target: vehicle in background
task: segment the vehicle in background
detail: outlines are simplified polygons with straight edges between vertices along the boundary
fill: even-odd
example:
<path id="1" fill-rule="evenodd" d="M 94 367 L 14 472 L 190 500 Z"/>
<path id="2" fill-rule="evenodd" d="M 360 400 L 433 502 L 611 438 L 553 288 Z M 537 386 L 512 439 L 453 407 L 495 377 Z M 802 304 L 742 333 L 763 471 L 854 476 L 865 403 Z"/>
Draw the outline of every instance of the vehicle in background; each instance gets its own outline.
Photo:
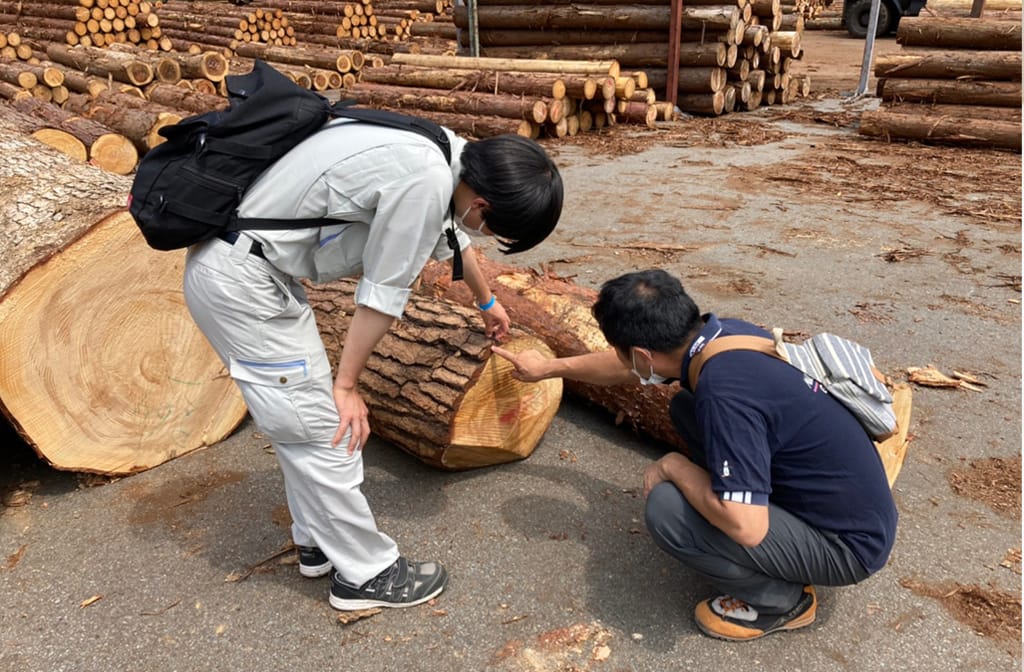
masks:
<path id="1" fill-rule="evenodd" d="M 900 19 L 904 16 L 917 16 L 925 6 L 926 0 L 880 0 L 879 14 L 876 35 L 878 37 L 896 32 Z M 855 38 L 863 38 L 867 36 L 872 0 L 847 0 L 844 4 L 842 16 L 844 24 L 848 33 Z"/>

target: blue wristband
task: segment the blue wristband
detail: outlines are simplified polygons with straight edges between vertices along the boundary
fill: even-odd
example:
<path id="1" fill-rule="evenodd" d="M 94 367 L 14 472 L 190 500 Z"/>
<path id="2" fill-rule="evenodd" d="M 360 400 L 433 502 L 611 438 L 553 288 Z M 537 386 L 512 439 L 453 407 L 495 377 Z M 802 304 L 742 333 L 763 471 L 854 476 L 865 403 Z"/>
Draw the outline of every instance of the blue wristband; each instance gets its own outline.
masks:
<path id="1" fill-rule="evenodd" d="M 486 311 L 490 309 L 495 305 L 496 301 L 496 296 L 492 294 L 491 298 L 487 303 L 483 304 L 479 304 L 478 307 L 481 311 Z"/>

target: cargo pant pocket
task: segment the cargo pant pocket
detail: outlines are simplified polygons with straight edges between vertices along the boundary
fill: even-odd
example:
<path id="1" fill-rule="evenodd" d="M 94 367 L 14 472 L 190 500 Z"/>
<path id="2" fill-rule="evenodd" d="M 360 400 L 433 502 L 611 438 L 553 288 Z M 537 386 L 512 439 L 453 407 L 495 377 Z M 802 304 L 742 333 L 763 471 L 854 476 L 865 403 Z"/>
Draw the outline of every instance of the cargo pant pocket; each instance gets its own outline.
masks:
<path id="1" fill-rule="evenodd" d="M 313 371 L 308 360 L 304 358 L 273 360 L 259 360 L 231 357 L 229 373 L 239 386 L 252 417 L 258 428 L 273 441 L 285 443 L 307 442 L 329 438 L 337 427 L 337 413 L 331 392 L 329 372 L 325 381 Z"/>

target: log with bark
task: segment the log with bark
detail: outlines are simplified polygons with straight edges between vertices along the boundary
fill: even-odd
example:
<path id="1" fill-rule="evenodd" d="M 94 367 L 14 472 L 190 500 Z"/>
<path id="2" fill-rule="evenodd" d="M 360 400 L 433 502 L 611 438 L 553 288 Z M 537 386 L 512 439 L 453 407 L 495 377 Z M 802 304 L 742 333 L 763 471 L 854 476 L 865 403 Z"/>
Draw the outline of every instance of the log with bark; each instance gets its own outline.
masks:
<path id="1" fill-rule="evenodd" d="M 130 55 L 119 52 L 93 48 L 73 47 L 63 44 L 50 43 L 46 47 L 46 52 L 50 60 L 73 68 L 88 75 L 108 77 L 118 81 L 138 86 L 146 85 L 154 79 L 153 69 L 149 64 L 130 57 Z"/>
<path id="2" fill-rule="evenodd" d="M 107 91 L 94 98 L 81 94 L 71 94 L 65 104 L 66 108 L 76 113 L 81 114 L 119 132 L 133 141 L 139 151 L 143 153 L 164 142 L 165 138 L 159 135 L 159 130 L 165 126 L 176 124 L 186 115 L 122 93 Z"/>
<path id="3" fill-rule="evenodd" d="M 511 364 L 490 352 L 491 341 L 483 333 L 478 310 L 433 297 L 413 295 L 399 320 L 379 342 L 358 381 L 370 412 L 371 431 L 427 463 L 441 469 L 458 470 L 493 465 L 526 458 L 533 452 L 557 411 L 563 390 L 561 380 L 525 383 L 513 379 Z M 307 285 L 307 293 L 332 364 L 336 366 L 354 308 L 355 281 L 343 280 L 319 286 Z M 505 345 L 514 351 L 537 348 L 550 354 L 550 350 L 540 339 L 515 329 Z"/>
<path id="4" fill-rule="evenodd" d="M 615 61 L 597 61 L 563 60 L 554 61 L 539 59 L 510 59 L 479 57 L 449 56 L 426 54 L 393 54 L 391 62 L 395 64 L 404 64 L 440 68 L 451 68 L 477 70 L 490 70 L 524 72 L 535 72 L 569 74 L 602 75 L 619 76 L 621 66 Z"/>
<path id="5" fill-rule="evenodd" d="M 877 81 L 877 95 L 884 101 L 897 100 L 901 101 L 946 104 L 976 105 L 1020 108 L 1022 100 L 1022 87 L 1021 82 L 984 81 L 929 79 L 892 79 L 884 78 Z"/>
<path id="6" fill-rule="evenodd" d="M 920 114 L 903 106 L 894 110 L 865 111 L 861 116 L 859 132 L 864 135 L 883 138 L 887 140 L 895 138 L 911 139 L 931 143 L 978 147 L 1001 148 L 1021 151 L 1021 121 L 983 119 L 963 116 Z"/>
<path id="7" fill-rule="evenodd" d="M 85 159 L 106 171 L 122 175 L 126 175 L 133 171 L 138 161 L 138 153 L 131 140 L 92 120 L 77 116 L 54 105 L 31 98 L 11 102 L 10 107 L 36 120 L 37 129 L 31 133 L 38 139 L 48 138 L 45 142 L 60 150 L 60 143 L 52 141 L 52 136 L 45 134 L 40 138 L 39 132 L 46 129 L 59 131 L 70 136 L 81 143 L 86 152 Z"/>
<path id="8" fill-rule="evenodd" d="M 875 61 L 874 71 L 876 77 L 901 78 L 996 80 L 1021 81 L 1022 56 L 1020 51 L 994 51 L 960 50 L 953 51 L 935 50 L 912 51 L 905 49 L 897 53 L 879 55 Z"/>
<path id="9" fill-rule="evenodd" d="M 542 275 L 490 260 L 478 254 L 478 261 L 495 295 L 509 313 L 515 324 L 523 325 L 546 343 L 557 356 L 564 357 L 605 350 L 609 347 L 590 312 L 597 295 L 595 291 L 551 275 Z M 677 389 L 676 385 L 641 386 L 637 384 L 603 387 L 565 380 L 566 390 L 609 411 L 617 424 L 625 422 L 635 430 L 677 448 L 684 448 L 684 444 L 674 429 L 668 413 L 669 402 Z M 462 305 L 471 305 L 473 298 L 465 283 L 452 283 L 450 269 L 446 264 L 431 262 L 424 270 L 420 292 L 447 299 Z"/>
<path id="10" fill-rule="evenodd" d="M 446 112 L 474 115 L 490 115 L 531 121 L 539 124 L 548 120 L 548 105 L 538 97 L 533 98 L 505 94 L 477 93 L 458 91 L 443 92 L 438 90 L 403 86 L 392 86 L 368 83 L 360 83 L 346 91 L 346 96 L 350 96 L 363 105 L 378 107 Z"/>
<path id="11" fill-rule="evenodd" d="M 187 313 L 181 292 L 181 269 L 184 253 L 153 252 L 146 244 L 129 214 L 122 210 L 131 180 L 74 161 L 16 132 L 0 118 L 0 179 L 8 196 L 0 204 L 0 243 L 5 261 L 0 270 L 0 412 L 45 461 L 59 469 L 115 474 L 138 472 L 225 438 L 245 417 L 245 407 L 233 383 Z"/>
<path id="12" fill-rule="evenodd" d="M 922 16 L 902 18 L 897 31 L 897 42 L 905 46 L 937 47 L 985 50 L 1020 51 L 1022 35 L 1020 22 L 995 21 L 982 18 L 945 18 Z"/>

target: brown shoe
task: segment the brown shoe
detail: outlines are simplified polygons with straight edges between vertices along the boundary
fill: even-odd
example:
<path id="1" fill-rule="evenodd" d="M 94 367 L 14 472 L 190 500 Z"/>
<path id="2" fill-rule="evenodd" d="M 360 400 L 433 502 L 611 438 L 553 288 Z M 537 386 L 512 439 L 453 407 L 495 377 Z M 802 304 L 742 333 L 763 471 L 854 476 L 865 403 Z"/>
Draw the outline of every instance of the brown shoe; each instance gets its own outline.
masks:
<path id="1" fill-rule="evenodd" d="M 725 595 L 704 601 L 698 604 L 695 610 L 695 616 L 698 627 L 706 634 L 716 638 L 733 641 L 746 641 L 756 639 L 780 630 L 792 630 L 807 626 L 814 622 L 816 615 L 817 601 L 814 586 L 805 586 L 803 594 L 797 604 L 786 613 L 760 615 L 755 608 L 738 599 Z"/>

